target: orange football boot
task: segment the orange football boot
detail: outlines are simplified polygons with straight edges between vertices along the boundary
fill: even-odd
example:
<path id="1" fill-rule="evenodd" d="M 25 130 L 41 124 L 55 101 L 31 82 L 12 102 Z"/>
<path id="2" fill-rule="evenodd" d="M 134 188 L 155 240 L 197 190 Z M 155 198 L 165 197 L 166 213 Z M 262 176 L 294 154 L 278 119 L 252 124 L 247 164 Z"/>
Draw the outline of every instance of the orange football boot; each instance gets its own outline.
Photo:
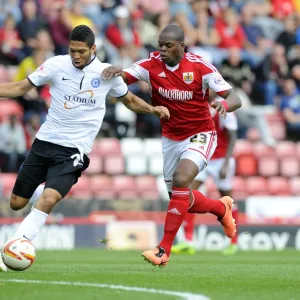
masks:
<path id="1" fill-rule="evenodd" d="M 224 205 L 226 210 L 224 215 L 223 218 L 218 218 L 224 229 L 225 235 L 229 238 L 233 238 L 236 232 L 236 227 L 235 220 L 232 216 L 232 209 L 234 201 L 231 197 L 227 196 L 225 196 L 220 199 L 220 200 Z"/>
<path id="2" fill-rule="evenodd" d="M 165 252 L 165 250 L 163 247 L 157 246 L 155 249 L 144 251 L 141 256 L 145 258 L 143 259 L 149 263 L 150 263 L 154 266 L 164 267 L 167 265 L 169 258 Z"/>

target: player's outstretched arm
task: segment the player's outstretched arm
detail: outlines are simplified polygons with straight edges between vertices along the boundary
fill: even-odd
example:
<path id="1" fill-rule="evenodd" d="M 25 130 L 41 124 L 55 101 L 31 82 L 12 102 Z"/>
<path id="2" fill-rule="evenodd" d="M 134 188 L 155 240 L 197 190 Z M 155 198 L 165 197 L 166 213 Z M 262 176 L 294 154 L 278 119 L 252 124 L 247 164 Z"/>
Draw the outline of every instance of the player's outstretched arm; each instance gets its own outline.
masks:
<path id="1" fill-rule="evenodd" d="M 2 83 L 0 85 L 0 97 L 4 97 L 11 98 L 22 96 L 34 87 L 27 78 L 26 79 L 19 81 L 14 82 Z"/>
<path id="2" fill-rule="evenodd" d="M 146 102 L 129 91 L 124 97 L 118 98 L 127 108 L 137 113 L 148 114 L 153 114 L 157 116 L 161 119 L 168 120 L 170 117 L 169 111 L 166 107 L 162 106 L 155 106 L 150 105 Z"/>
<path id="3" fill-rule="evenodd" d="M 222 95 L 222 97 L 226 100 L 224 101 L 215 101 L 215 100 L 211 102 L 211 106 L 217 110 L 219 114 L 225 117 L 226 117 L 226 112 L 232 112 L 236 110 L 242 106 L 242 102 L 240 98 L 237 94 L 233 89 L 229 89 L 229 90 L 223 92 Z"/>
<path id="4" fill-rule="evenodd" d="M 101 75 L 101 76 L 104 80 L 108 80 L 113 78 L 114 77 L 121 76 L 126 84 L 128 84 L 127 76 L 126 75 L 122 68 L 118 66 L 111 66 L 105 69 L 104 69 Z"/>

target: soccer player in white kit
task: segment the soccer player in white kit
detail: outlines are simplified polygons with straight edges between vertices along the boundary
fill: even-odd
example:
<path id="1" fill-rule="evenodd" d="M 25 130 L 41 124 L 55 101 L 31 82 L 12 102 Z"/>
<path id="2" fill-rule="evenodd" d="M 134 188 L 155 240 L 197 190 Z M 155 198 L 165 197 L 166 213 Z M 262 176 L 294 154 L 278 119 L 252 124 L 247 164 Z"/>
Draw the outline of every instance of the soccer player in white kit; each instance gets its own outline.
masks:
<path id="1" fill-rule="evenodd" d="M 190 186 L 197 174 L 203 170 L 218 144 L 215 129 L 208 107 L 209 97 L 209 88 L 226 100 L 220 101 L 214 101 L 210 104 L 221 115 L 225 117 L 227 112 L 233 111 L 241 107 L 241 101 L 233 89 L 222 77 L 215 67 L 196 55 L 184 51 L 184 33 L 178 25 L 168 25 L 161 32 L 158 39 L 159 51 L 151 53 L 149 58 L 137 62 L 130 68 L 123 70 L 117 67 L 109 67 L 103 73 L 104 78 L 109 79 L 120 74 L 126 83 L 130 84 L 140 80 L 147 82 L 151 88 L 151 96 L 152 104 L 166 106 L 170 112 L 170 120 L 161 122 L 162 128 L 162 145 L 164 164 L 163 168 L 164 178 L 171 197 L 166 216 L 163 238 L 157 247 L 143 252 L 142 255 L 147 262 L 160 267 L 166 266 L 169 260 L 172 245 L 176 235 L 187 213 L 205 213 L 209 212 L 217 216 L 223 227 L 225 234 L 230 238 L 234 236 L 236 228 L 231 212 L 233 201 L 230 197 L 223 197 L 219 199 L 211 200 L 203 195 L 190 190 Z"/>
<path id="2" fill-rule="evenodd" d="M 64 198 L 89 164 L 88 154 L 91 150 L 93 142 L 100 129 L 106 109 L 105 103 L 107 95 L 118 98 L 129 109 L 137 113 L 153 114 L 164 119 L 169 119 L 168 109 L 162 106 L 153 107 L 131 93 L 121 77 L 105 80 L 101 79 L 101 72 L 110 65 L 101 63 L 96 56 L 95 36 L 91 29 L 83 24 L 74 28 L 69 37 L 69 54 L 50 58 L 25 79 L 21 81 L 0 84 L 0 97 L 12 98 L 23 95 L 34 87 L 50 83 L 51 105 L 46 120 L 42 125 L 31 148 L 30 152 L 20 169 L 10 199 L 10 207 L 14 210 L 19 210 L 26 206 L 36 189 L 41 183 L 45 181 L 45 189 L 36 203 L 34 208 L 21 224 L 15 236 L 34 240 L 39 230 L 45 223 L 49 214 L 58 201 Z"/>

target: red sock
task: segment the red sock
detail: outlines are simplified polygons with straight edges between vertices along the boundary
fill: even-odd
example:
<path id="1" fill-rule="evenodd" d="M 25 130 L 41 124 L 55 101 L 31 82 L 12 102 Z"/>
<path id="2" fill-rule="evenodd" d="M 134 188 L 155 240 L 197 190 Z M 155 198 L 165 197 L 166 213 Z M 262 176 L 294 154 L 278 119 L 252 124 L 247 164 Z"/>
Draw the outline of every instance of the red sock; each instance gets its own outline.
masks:
<path id="1" fill-rule="evenodd" d="M 238 238 L 238 213 L 239 215 L 238 207 L 234 205 L 232 212 L 232 215 L 236 222 L 237 228 L 236 234 L 234 236 L 231 240 L 231 244 L 237 244 Z"/>
<path id="2" fill-rule="evenodd" d="M 167 255 L 169 256 L 173 242 L 180 226 L 181 226 L 185 216 L 187 213 L 189 205 L 189 188 L 173 188 L 172 192 L 172 196 L 169 204 L 166 216 L 164 230 L 164 235 L 159 245 L 165 249 Z"/>
<path id="3" fill-rule="evenodd" d="M 223 203 L 219 200 L 215 200 L 208 198 L 198 191 L 197 190 L 193 190 L 194 199 L 194 203 L 192 205 L 189 209 L 188 212 L 193 213 L 211 213 L 215 215 L 219 218 L 222 218 L 225 214 L 225 207 Z"/>
<path id="4" fill-rule="evenodd" d="M 193 237 L 195 225 L 194 220 L 195 222 L 195 214 L 191 213 L 187 213 L 185 216 L 184 223 L 184 227 L 185 237 L 187 241 L 193 241 Z"/>

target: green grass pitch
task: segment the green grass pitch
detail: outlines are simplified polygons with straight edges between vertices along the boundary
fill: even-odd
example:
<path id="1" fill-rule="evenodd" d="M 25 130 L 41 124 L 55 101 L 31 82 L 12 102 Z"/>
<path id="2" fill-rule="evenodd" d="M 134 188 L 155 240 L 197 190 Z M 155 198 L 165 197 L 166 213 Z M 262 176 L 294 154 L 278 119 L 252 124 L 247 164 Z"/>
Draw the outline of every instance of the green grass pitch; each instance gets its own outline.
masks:
<path id="1" fill-rule="evenodd" d="M 212 300 L 251 300 L 255 299 L 266 300 L 293 300 L 300 299 L 300 253 L 292 250 L 280 252 L 239 252 L 234 256 L 226 257 L 216 252 L 199 252 L 193 256 L 183 255 L 173 255 L 167 267 L 161 269 L 144 262 L 140 256 L 141 252 L 131 251 L 118 251 L 90 249 L 82 249 L 69 251 L 38 251 L 36 260 L 32 267 L 24 272 L 14 272 L 0 273 L 0 300 L 62 300 L 125 299 L 154 300 L 182 299 L 193 300 L 204 299 L 199 296 L 203 295 Z M 153 289 L 152 291 L 146 290 L 133 290 L 132 287 Z M 157 291 L 171 291 L 173 294 L 163 294 Z M 121 285 L 123 289 L 111 289 L 117 285 Z M 69 285 L 74 282 L 82 284 L 81 286 Z M 12 282 L 7 280 L 25 280 L 22 282 Z M 62 286 L 54 282 L 65 282 Z M 189 293 L 197 294 L 194 299 Z M 34 280 L 41 281 L 36 283 L 28 282 Z M 183 294 L 174 294 L 179 291 Z M 102 287 L 101 284 L 108 284 Z M 96 285 L 86 285 L 87 283 Z"/>

